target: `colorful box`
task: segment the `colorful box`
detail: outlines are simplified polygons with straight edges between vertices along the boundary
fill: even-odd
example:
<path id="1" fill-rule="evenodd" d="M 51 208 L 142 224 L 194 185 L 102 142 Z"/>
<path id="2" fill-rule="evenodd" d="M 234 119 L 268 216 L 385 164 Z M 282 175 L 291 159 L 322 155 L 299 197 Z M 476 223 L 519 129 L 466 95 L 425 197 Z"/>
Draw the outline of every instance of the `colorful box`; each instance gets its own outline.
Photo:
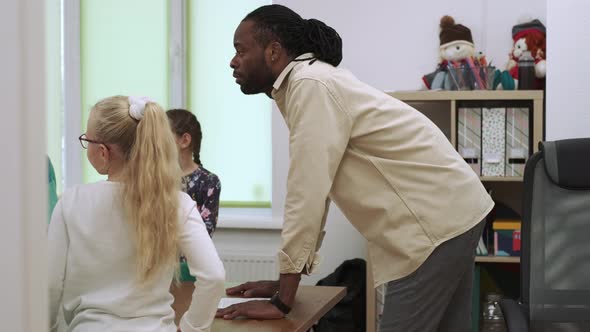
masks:
<path id="1" fill-rule="evenodd" d="M 505 176 L 505 159 L 506 137 L 505 133 L 506 115 L 506 108 L 482 108 L 482 176 Z"/>
<path id="2" fill-rule="evenodd" d="M 530 154 L 529 117 L 529 108 L 508 108 L 506 111 L 506 146 L 505 175 L 521 177 L 524 175 L 524 170 L 526 162 Z"/>
<path id="3" fill-rule="evenodd" d="M 482 111 L 480 108 L 459 108 L 457 118 L 458 125 L 457 130 L 458 139 L 457 140 L 459 153 L 479 177 L 481 174 L 481 133 L 482 119 L 481 115 Z"/>
<path id="4" fill-rule="evenodd" d="M 521 251 L 521 222 L 517 220 L 498 220 L 493 223 L 494 237 L 494 255 L 499 256 L 519 256 Z"/>

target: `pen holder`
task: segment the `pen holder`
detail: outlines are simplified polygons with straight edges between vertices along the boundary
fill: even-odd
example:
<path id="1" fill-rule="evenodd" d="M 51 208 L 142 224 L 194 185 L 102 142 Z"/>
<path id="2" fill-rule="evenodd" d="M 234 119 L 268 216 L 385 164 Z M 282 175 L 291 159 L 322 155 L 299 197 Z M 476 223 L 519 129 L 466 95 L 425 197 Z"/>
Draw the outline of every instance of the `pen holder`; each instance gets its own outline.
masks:
<path id="1" fill-rule="evenodd" d="M 452 86 L 452 90 L 472 90 L 472 83 L 468 68 L 464 66 L 458 67 L 448 67 L 448 73 L 451 78 Z"/>

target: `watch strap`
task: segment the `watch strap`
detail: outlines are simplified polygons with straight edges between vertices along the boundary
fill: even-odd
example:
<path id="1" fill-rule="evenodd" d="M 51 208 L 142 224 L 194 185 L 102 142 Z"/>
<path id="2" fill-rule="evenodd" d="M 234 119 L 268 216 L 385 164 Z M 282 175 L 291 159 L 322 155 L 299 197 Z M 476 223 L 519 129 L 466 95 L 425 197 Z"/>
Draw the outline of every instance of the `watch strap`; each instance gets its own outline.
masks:
<path id="1" fill-rule="evenodd" d="M 276 292 L 270 299 L 270 303 L 277 308 L 283 313 L 286 315 L 287 314 L 291 311 L 292 308 L 284 303 L 280 298 L 278 292 Z"/>

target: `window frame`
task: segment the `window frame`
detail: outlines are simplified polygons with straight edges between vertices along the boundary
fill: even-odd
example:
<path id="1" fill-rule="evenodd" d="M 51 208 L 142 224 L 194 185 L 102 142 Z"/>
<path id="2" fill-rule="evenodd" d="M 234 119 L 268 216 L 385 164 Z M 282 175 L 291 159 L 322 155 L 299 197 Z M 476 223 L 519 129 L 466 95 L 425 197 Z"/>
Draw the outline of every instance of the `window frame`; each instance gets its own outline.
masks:
<path id="1" fill-rule="evenodd" d="M 62 79 L 64 106 L 63 149 L 64 163 L 63 181 L 64 189 L 83 183 L 83 166 L 84 150 L 79 148 L 78 136 L 83 130 L 81 106 L 82 105 L 81 94 L 81 0 L 63 0 L 62 36 L 63 48 Z M 169 0 L 168 50 L 169 54 L 168 73 L 169 102 L 171 107 L 180 108 L 186 108 L 188 85 L 187 70 L 190 65 L 190 60 L 187 55 L 188 51 L 188 32 L 187 16 L 189 4 L 187 0 Z M 276 200 L 283 195 L 284 190 L 277 190 L 276 183 L 286 183 L 286 171 L 277 173 L 274 161 L 272 167 L 271 188 L 272 192 L 270 202 L 255 202 L 221 201 L 218 224 L 218 228 L 237 228 L 278 229 L 282 228 L 282 215 L 283 207 L 275 208 L 282 199 Z M 275 134 L 274 124 L 277 116 L 273 106 L 272 124 L 272 136 L 271 143 L 273 156 L 278 147 L 275 146 Z"/>

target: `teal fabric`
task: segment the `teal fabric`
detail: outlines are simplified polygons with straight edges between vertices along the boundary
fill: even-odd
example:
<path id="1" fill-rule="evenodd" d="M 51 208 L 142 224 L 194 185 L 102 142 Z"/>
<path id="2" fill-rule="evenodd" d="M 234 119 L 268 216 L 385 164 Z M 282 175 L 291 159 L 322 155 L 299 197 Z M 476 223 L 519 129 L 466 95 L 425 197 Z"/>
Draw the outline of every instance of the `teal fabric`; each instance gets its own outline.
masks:
<path id="1" fill-rule="evenodd" d="M 503 91 L 504 90 L 514 90 L 516 89 L 516 85 L 514 80 L 508 71 L 501 71 L 497 70 L 495 73 L 494 82 L 494 89 L 498 89 L 497 88 L 501 83 Z"/>
<path id="2" fill-rule="evenodd" d="M 48 213 L 48 223 L 51 219 L 51 216 L 58 199 L 56 189 L 56 178 L 54 169 L 50 159 L 48 158 Z"/>
<path id="3" fill-rule="evenodd" d="M 188 264 L 185 262 L 187 261 L 181 261 L 180 264 L 180 281 L 183 282 L 187 281 L 190 282 L 195 282 L 196 280 L 197 279 L 192 276 L 191 276 L 189 271 Z"/>

